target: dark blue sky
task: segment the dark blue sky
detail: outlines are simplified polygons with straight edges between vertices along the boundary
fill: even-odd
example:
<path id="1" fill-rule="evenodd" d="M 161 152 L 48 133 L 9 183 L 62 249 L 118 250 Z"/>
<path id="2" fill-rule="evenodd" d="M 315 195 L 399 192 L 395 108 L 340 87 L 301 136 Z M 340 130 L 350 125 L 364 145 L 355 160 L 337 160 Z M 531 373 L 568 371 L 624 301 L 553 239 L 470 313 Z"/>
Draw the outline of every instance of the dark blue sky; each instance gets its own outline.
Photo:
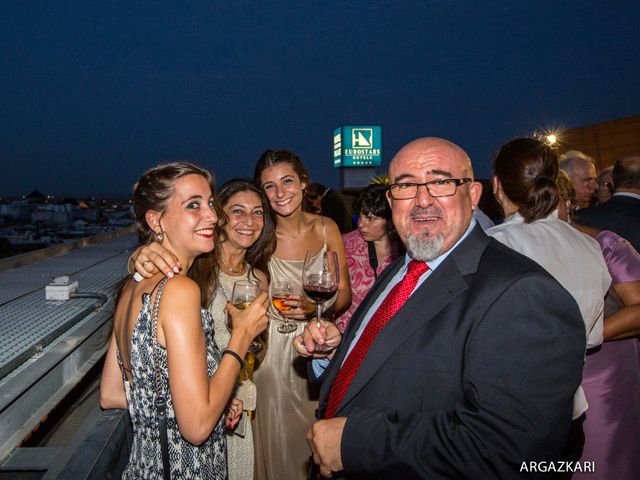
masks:
<path id="1" fill-rule="evenodd" d="M 214 170 L 220 180 L 251 175 L 256 158 L 266 147 L 289 148 L 299 153 L 315 180 L 337 187 L 339 173 L 332 168 L 332 131 L 341 124 L 383 124 L 385 166 L 399 147 L 413 138 L 426 135 L 444 136 L 463 146 L 471 155 L 478 176 L 489 176 L 491 155 L 506 139 L 548 127 L 573 127 L 640 113 L 640 1 L 402 1 L 226 1 L 180 2 L 176 1 L 96 2 L 59 0 L 54 2 L 3 1 L 0 16 L 0 195 L 26 194 L 35 186 L 44 193 L 60 195 L 127 194 L 136 178 L 147 168 L 164 160 L 189 159 Z"/>

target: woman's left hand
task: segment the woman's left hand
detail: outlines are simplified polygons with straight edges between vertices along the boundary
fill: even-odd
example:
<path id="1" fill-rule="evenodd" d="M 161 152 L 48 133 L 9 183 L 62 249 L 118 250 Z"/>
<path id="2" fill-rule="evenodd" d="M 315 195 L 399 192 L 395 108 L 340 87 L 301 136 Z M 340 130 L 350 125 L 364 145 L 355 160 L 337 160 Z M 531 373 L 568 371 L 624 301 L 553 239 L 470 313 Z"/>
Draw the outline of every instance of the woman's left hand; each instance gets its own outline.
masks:
<path id="1" fill-rule="evenodd" d="M 242 414 L 243 410 L 243 402 L 237 398 L 233 398 L 229 407 L 226 418 L 226 428 L 232 429 L 236 426 Z"/>
<path id="2" fill-rule="evenodd" d="M 311 313 L 315 312 L 315 308 L 313 304 L 307 300 L 305 296 L 296 294 L 289 294 L 283 303 L 291 307 L 291 309 L 279 314 L 288 319 L 305 320 Z"/>

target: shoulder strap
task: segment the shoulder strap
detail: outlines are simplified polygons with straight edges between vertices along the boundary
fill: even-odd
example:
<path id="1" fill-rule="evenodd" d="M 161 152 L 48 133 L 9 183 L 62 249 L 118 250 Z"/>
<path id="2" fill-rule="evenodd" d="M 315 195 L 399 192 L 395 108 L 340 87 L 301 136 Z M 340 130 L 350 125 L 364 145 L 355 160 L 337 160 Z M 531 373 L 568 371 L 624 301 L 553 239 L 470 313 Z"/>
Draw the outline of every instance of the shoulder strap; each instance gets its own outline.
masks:
<path id="1" fill-rule="evenodd" d="M 326 248 L 327 244 L 326 237 L 326 225 L 324 221 L 324 219 L 321 215 L 320 219 L 321 219 L 323 235 L 323 248 Z"/>
<path id="2" fill-rule="evenodd" d="M 374 243 L 370 241 L 367 242 L 367 243 L 369 262 L 370 265 L 373 270 L 374 274 L 374 278 L 377 279 L 377 273 L 378 261 Z"/>
<path id="3" fill-rule="evenodd" d="M 124 364 L 123 364 L 117 341 L 116 342 L 115 348 L 116 352 L 116 356 L 117 360 L 123 380 L 126 383 L 128 381 L 126 377 Z"/>
<path id="4" fill-rule="evenodd" d="M 155 387 L 156 394 L 154 402 L 157 414 L 163 466 L 163 476 L 164 480 L 170 480 L 170 470 L 168 444 L 166 407 L 166 397 L 163 390 L 159 368 L 160 361 L 158 357 L 159 353 L 159 348 L 157 340 L 157 332 L 158 310 L 164 286 L 169 279 L 165 276 L 154 288 L 151 293 L 157 288 L 157 294 L 153 306 L 151 315 L 153 360 Z"/>

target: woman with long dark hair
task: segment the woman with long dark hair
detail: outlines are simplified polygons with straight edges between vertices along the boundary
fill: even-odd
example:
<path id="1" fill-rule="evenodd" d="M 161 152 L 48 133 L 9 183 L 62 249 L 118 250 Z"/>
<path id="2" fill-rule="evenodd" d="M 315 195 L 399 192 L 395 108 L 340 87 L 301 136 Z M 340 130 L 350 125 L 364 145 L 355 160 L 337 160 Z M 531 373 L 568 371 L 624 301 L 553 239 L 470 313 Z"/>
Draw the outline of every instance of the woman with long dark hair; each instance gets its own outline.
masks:
<path id="1" fill-rule="evenodd" d="M 211 266 L 213 291 L 206 304 L 214 322 L 216 343 L 223 349 L 230 342 L 231 336 L 227 323 L 227 304 L 232 297 L 233 288 L 236 281 L 247 280 L 258 282 L 263 291 L 268 291 L 268 262 L 275 247 L 275 228 L 268 201 L 262 190 L 247 179 L 234 179 L 224 183 L 215 193 L 222 209 L 216 231 L 218 238 L 218 247 L 212 254 L 213 262 Z M 253 477 L 254 453 L 252 424 L 248 412 L 255 409 L 256 389 L 251 379 L 255 358 L 252 354 L 248 354 L 241 374 L 237 391 L 240 399 L 245 403 L 242 422 L 242 431 L 228 430 L 227 435 L 227 448 L 229 480 L 240 480 Z M 164 267 L 163 263 L 176 266 L 178 260 L 167 250 L 154 241 L 133 255 L 139 273 L 148 277 L 151 267 Z"/>
<path id="2" fill-rule="evenodd" d="M 117 299 L 112 339 L 105 362 L 100 389 L 100 403 L 103 408 L 128 408 L 132 420 L 134 433 L 132 450 L 123 479 L 193 478 L 224 479 L 227 475 L 224 434 L 225 427 L 224 412 L 228 406 L 244 356 L 252 339 L 266 327 L 267 294 L 263 294 L 248 308 L 241 312 L 228 303 L 226 307 L 233 318 L 233 333 L 222 355 L 214 339 L 212 318 L 205 309 L 218 286 L 214 259 L 215 229 L 220 213 L 213 195 L 213 176 L 207 171 L 191 164 L 174 162 L 150 169 L 140 178 L 134 189 L 135 222 L 143 242 L 156 241 L 179 261 L 183 268 L 181 273 L 169 279 L 159 272 L 137 282 L 130 276 L 124 282 Z M 226 426 L 235 426 L 242 410 L 240 402 L 233 402 Z"/>
<path id="3" fill-rule="evenodd" d="M 277 281 L 289 281 L 298 295 L 290 296 L 287 303 L 291 310 L 281 313 L 272 308 L 270 325 L 267 334 L 267 347 L 265 357 L 255 376 L 259 394 L 258 399 L 256 449 L 256 480 L 302 479 L 306 478 L 309 454 L 305 439 L 306 431 L 314 421 L 318 395 L 316 389 L 308 383 L 305 362 L 296 354 L 291 340 L 302 331 L 313 309 L 302 293 L 302 269 L 306 251 L 336 251 L 340 267 L 340 280 L 337 294 L 329 301 L 325 302 L 325 315 L 338 315 L 348 308 L 351 301 L 351 289 L 342 239 L 336 223 L 329 218 L 302 211 L 305 188 L 310 184 L 309 174 L 298 157 L 289 150 L 266 150 L 255 165 L 254 181 L 265 191 L 275 216 L 277 245 L 269 263 L 269 270 L 272 286 Z M 293 331 L 282 333 L 277 329 L 286 320 L 293 325 Z"/>
<path id="4" fill-rule="evenodd" d="M 230 340 L 231 335 L 227 327 L 226 303 L 231 297 L 235 282 L 239 280 L 253 280 L 260 284 L 263 291 L 268 291 L 268 274 L 267 265 L 275 246 L 275 229 L 268 202 L 262 191 L 250 181 L 242 179 L 234 179 L 224 183 L 215 193 L 224 213 L 217 227 L 219 237 L 217 290 L 208 308 L 214 320 L 216 342 L 223 348 Z M 252 381 L 255 358 L 251 352 L 245 360 L 245 367 L 241 372 L 237 395 L 244 403 L 245 410 L 241 423 L 241 430 L 227 430 L 227 452 L 229 480 L 243 480 L 253 478 L 254 466 L 254 439 L 250 412 L 256 408 L 256 397 L 259 393 Z"/>

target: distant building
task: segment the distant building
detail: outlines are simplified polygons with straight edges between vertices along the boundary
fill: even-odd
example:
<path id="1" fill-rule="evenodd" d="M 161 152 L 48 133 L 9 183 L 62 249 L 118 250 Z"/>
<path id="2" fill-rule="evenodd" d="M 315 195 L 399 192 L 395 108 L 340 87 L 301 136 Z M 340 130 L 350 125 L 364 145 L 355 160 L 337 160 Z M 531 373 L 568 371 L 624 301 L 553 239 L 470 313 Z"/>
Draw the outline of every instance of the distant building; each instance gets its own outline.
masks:
<path id="1" fill-rule="evenodd" d="M 28 203 L 33 204 L 42 204 L 46 203 L 47 199 L 48 198 L 36 189 L 34 189 L 31 193 L 23 197 Z"/>
<path id="2" fill-rule="evenodd" d="M 626 117 L 571 129 L 561 132 L 559 136 L 559 153 L 564 153 L 571 150 L 577 150 L 587 154 L 594 158 L 597 172 L 614 163 L 616 159 L 632 154 L 640 154 L 640 115 Z"/>

